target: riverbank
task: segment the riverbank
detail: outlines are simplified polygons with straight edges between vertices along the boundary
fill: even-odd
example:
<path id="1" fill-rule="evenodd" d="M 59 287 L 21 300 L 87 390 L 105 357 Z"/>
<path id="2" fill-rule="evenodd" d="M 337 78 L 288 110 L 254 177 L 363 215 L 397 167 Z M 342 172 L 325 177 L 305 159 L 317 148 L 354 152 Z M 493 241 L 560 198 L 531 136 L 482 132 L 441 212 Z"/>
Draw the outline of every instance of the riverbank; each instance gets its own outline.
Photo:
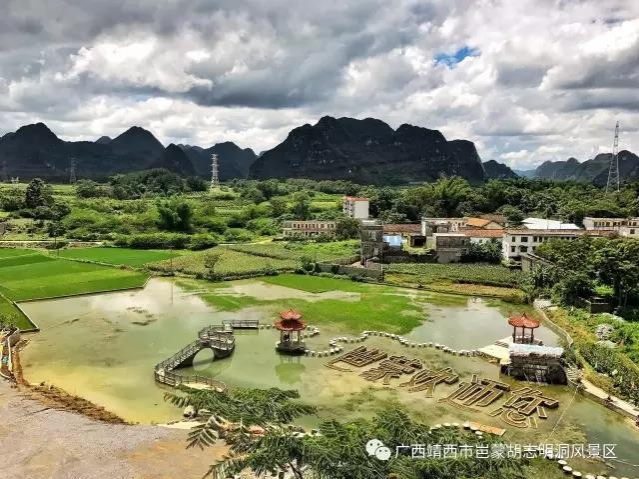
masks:
<path id="1" fill-rule="evenodd" d="M 188 431 L 154 426 L 111 424 L 96 421 L 75 413 L 54 409 L 28 397 L 7 381 L 0 381 L 0 448 L 3 458 L 3 474 L 8 477 L 19 477 L 61 479 L 101 479 L 105 477 L 116 479 L 140 479 L 201 478 L 208 469 L 209 465 L 225 454 L 225 447 L 221 445 L 203 451 L 185 448 L 185 442 Z"/>

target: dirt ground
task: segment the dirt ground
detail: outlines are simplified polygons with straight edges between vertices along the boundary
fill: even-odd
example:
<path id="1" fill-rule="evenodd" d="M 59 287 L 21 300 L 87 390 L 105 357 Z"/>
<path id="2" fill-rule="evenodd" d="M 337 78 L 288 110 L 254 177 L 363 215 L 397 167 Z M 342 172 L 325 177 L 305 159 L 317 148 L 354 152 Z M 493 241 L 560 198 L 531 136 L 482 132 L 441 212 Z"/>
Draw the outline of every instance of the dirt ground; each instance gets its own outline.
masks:
<path id="1" fill-rule="evenodd" d="M 224 453 L 224 445 L 202 451 L 198 449 L 185 449 L 186 430 L 174 429 L 156 426 L 109 424 L 93 420 L 75 413 L 53 409 L 38 401 L 28 398 L 7 381 L 0 379 L 0 444 L 3 477 L 33 479 L 178 479 L 202 478 L 212 463 Z"/>

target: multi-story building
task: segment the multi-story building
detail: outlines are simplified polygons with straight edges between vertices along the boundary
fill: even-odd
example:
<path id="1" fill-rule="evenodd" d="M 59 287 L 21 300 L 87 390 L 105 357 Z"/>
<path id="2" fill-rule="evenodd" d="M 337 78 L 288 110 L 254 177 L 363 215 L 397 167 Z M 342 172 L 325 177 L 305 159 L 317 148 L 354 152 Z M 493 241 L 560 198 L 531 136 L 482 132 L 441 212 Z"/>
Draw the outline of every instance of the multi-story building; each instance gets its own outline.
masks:
<path id="1" fill-rule="evenodd" d="M 468 254 L 470 245 L 470 238 L 466 237 L 463 233 L 433 233 L 434 243 L 434 248 L 436 252 L 437 260 L 440 263 L 448 263 L 461 261 L 462 256 Z"/>
<path id="2" fill-rule="evenodd" d="M 342 208 L 344 215 L 357 219 L 364 220 L 369 218 L 369 198 L 357 197 L 344 196 L 342 203 Z"/>
<path id="3" fill-rule="evenodd" d="M 639 237 L 639 217 L 623 218 L 607 218 L 585 217 L 583 223 L 586 230 L 613 230 L 618 232 L 621 236 L 628 237 Z"/>
<path id="4" fill-rule="evenodd" d="M 466 223 L 463 228 L 473 229 L 492 230 L 499 230 L 504 228 L 503 224 L 501 224 L 491 219 L 487 218 L 482 218 L 470 217 L 466 219 Z"/>
<path id="5" fill-rule="evenodd" d="M 436 233 L 452 233 L 457 232 L 462 228 L 466 226 L 467 218 L 441 218 L 423 217 L 421 221 L 421 228 L 423 236 L 429 237 Z"/>
<path id="6" fill-rule="evenodd" d="M 583 235 L 600 236 L 608 236 L 614 232 L 608 230 L 588 231 L 581 229 L 574 230 L 570 229 L 549 230 L 545 229 L 534 230 L 532 229 L 508 229 L 504 231 L 502 243 L 502 256 L 504 260 L 519 259 L 522 253 L 534 253 L 537 247 L 544 242 L 552 239 L 571 240 Z"/>
<path id="7" fill-rule="evenodd" d="M 333 221 L 310 220 L 306 221 L 298 220 L 292 220 L 283 222 L 283 235 L 286 237 L 303 237 L 308 238 L 322 235 L 331 236 L 335 235 L 337 222 Z"/>
<path id="8" fill-rule="evenodd" d="M 523 220 L 523 226 L 529 229 L 534 230 L 578 230 L 582 228 L 573 223 L 563 223 L 559 221 L 555 220 L 540 218 L 530 217 Z"/>
<path id="9" fill-rule="evenodd" d="M 483 244 L 493 242 L 503 243 L 502 242 L 504 234 L 504 229 L 464 229 L 460 231 L 460 232 L 470 239 L 470 244 Z"/>
<path id="10" fill-rule="evenodd" d="M 384 251 L 384 237 L 383 226 L 380 221 L 372 220 L 363 220 L 360 229 L 360 237 L 361 241 L 360 258 L 361 264 L 365 265 L 368 260 L 373 258 L 382 259 Z"/>

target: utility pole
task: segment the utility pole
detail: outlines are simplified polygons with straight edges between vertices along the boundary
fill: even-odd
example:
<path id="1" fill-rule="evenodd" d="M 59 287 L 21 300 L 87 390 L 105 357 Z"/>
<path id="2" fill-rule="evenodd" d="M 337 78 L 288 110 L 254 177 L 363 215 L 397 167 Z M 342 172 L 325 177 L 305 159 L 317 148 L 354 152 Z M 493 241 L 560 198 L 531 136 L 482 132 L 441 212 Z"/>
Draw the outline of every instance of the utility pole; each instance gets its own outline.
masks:
<path id="1" fill-rule="evenodd" d="M 219 172 L 218 155 L 214 153 L 211 156 L 211 176 L 210 191 L 212 191 L 219 186 Z"/>
<path id="2" fill-rule="evenodd" d="M 2 172 L 0 180 L 4 183 L 9 181 L 8 171 L 7 168 L 7 164 L 6 159 L 3 159 L 2 162 Z"/>
<path id="3" fill-rule="evenodd" d="M 72 184 L 76 183 L 77 180 L 76 175 L 76 159 L 72 157 L 71 159 L 70 157 L 69 177 L 69 183 Z"/>
<path id="4" fill-rule="evenodd" d="M 619 123 L 617 120 L 616 124 L 614 137 L 612 155 L 609 170 L 608 178 L 605 193 L 606 194 L 614 190 L 618 192 L 620 189 L 620 180 L 619 161 L 618 154 L 619 132 Z"/>

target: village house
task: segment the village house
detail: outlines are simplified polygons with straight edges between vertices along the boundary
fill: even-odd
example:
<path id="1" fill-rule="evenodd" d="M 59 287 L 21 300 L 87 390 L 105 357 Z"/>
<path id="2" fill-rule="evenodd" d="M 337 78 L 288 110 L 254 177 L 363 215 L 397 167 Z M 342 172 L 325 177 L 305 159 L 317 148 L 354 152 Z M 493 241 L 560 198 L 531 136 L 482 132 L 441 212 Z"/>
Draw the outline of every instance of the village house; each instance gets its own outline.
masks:
<path id="1" fill-rule="evenodd" d="M 502 243 L 502 256 L 504 260 L 519 260 L 522 253 L 534 253 L 537 247 L 544 242 L 552 239 L 571 240 L 583 235 L 602 236 L 609 236 L 613 232 L 609 230 L 589 231 L 581 229 L 559 229 L 555 230 L 541 229 L 536 230 L 532 229 L 505 229 Z"/>
<path id="2" fill-rule="evenodd" d="M 470 238 L 466 237 L 464 233 L 457 232 L 459 233 L 437 233 L 433 234 L 434 242 L 434 250 L 435 248 L 438 263 L 448 263 L 461 261 L 462 256 L 469 254 Z"/>
<path id="3" fill-rule="evenodd" d="M 628 237 L 639 237 L 639 217 L 623 218 L 607 218 L 585 217 L 583 221 L 584 227 L 587 230 L 613 230 L 618 232 L 621 236 Z"/>
<path id="4" fill-rule="evenodd" d="M 493 242 L 497 242 L 501 244 L 503 239 L 504 233 L 504 229 L 464 229 L 459 232 L 462 233 L 469 239 L 471 244 L 483 244 Z"/>
<path id="5" fill-rule="evenodd" d="M 464 228 L 475 230 L 479 229 L 486 230 L 499 230 L 503 229 L 503 225 L 493 220 L 485 218 L 468 217 Z"/>
<path id="6" fill-rule="evenodd" d="M 357 219 L 364 220 L 369 218 L 369 198 L 358 197 L 344 196 L 342 202 L 342 210 L 344 215 L 353 218 Z"/>
<path id="7" fill-rule="evenodd" d="M 331 237 L 335 236 L 337 222 L 333 221 L 310 220 L 306 221 L 298 220 L 291 220 L 283 222 L 283 233 L 284 237 L 300 237 L 309 238 L 321 235 L 331 236 Z"/>
<path id="8" fill-rule="evenodd" d="M 418 222 L 414 224 L 383 224 L 383 234 L 386 236 L 401 236 L 403 243 L 405 243 L 412 247 L 424 247 L 426 243 L 426 237 L 421 232 L 421 226 Z"/>
<path id="9" fill-rule="evenodd" d="M 430 237 L 437 233 L 452 233 L 457 232 L 466 225 L 467 218 L 445 218 L 423 217 L 421 221 L 421 232 L 423 236 Z"/>
<path id="10" fill-rule="evenodd" d="M 532 230 L 580 230 L 580 227 L 573 223 L 565 223 L 555 220 L 540 218 L 530 217 L 523 220 L 522 225 L 526 228 Z"/>

